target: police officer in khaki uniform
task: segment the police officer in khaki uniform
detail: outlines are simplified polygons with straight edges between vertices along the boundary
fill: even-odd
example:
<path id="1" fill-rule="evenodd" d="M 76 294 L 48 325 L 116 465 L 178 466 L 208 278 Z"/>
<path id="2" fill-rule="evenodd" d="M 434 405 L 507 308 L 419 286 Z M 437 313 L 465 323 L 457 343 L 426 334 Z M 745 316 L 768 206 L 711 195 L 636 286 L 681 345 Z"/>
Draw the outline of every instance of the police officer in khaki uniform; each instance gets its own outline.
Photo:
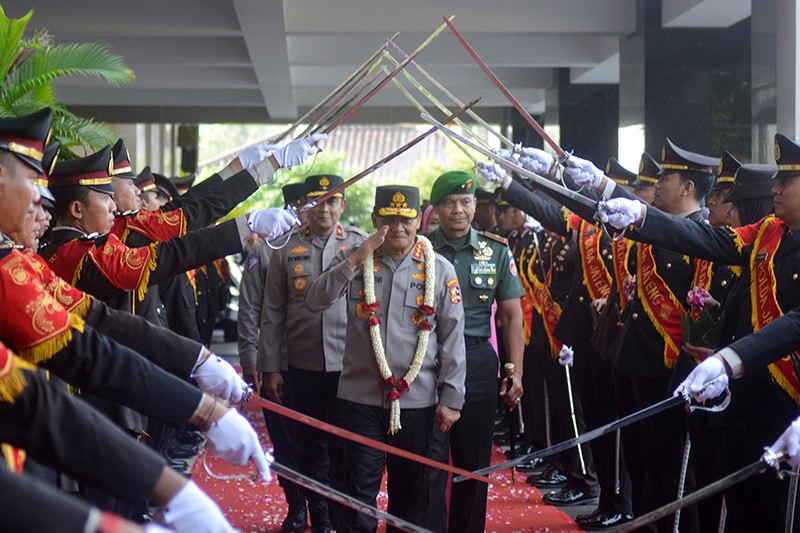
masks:
<path id="1" fill-rule="evenodd" d="M 289 376 L 296 393 L 290 400 L 298 411 L 338 425 L 336 394 L 342 363 L 347 318 L 344 300 L 323 313 L 311 312 L 303 302 L 307 289 L 339 252 L 361 244 L 367 235 L 356 227 L 340 225 L 339 220 L 345 207 L 345 197 L 338 194 L 308 211 L 308 223 L 293 234 L 287 245 L 272 254 L 267 271 L 261 329 L 258 368 L 264 371 L 265 392 L 270 399 L 280 402 L 284 393 L 281 371 L 287 364 Z M 336 467 L 341 468 L 341 443 L 308 426 L 297 427 L 300 472 L 339 488 L 342 481 Z M 325 531 L 329 527 L 327 501 L 309 490 L 306 494 L 313 531 Z M 315 175 L 305 179 L 305 196 L 309 199 L 320 197 L 343 182 L 341 177 L 334 175 Z M 286 348 L 285 363 L 282 356 L 284 344 Z"/>
<path id="2" fill-rule="evenodd" d="M 312 312 L 319 313 L 333 305 L 345 304 L 348 318 L 344 365 L 339 385 L 343 427 L 360 434 L 423 455 L 427 454 L 435 424 L 438 431 L 446 432 L 458 418 L 464 401 L 465 353 L 463 338 L 464 317 L 458 278 L 452 265 L 433 250 L 428 240 L 417 236 L 420 218 L 419 189 L 405 186 L 377 187 L 373 223 L 378 230 L 352 253 L 343 252 L 334 259 L 329 269 L 313 284 L 305 299 Z M 435 487 L 429 481 L 431 469 L 362 445 L 348 443 L 346 449 L 346 492 L 374 506 L 385 464 L 388 471 L 389 513 L 432 530 L 443 531 L 445 506 L 429 506 L 430 490 L 438 488 L 443 502 L 444 487 Z M 341 516 L 341 529 L 348 531 L 375 531 L 377 524 L 375 520 L 346 509 Z M 372 330 L 377 330 L 377 340 L 371 337 Z"/>
<path id="3" fill-rule="evenodd" d="M 261 377 L 261 370 L 256 367 L 264 292 L 268 263 L 273 250 L 264 240 L 259 239 L 247 255 L 240 285 L 239 307 L 237 324 L 239 357 L 244 379 L 265 396 L 267 391 L 262 390 Z M 298 462 L 298 447 L 296 441 L 296 422 L 267 410 L 262 409 L 276 461 L 296 470 Z M 285 498 L 289 508 L 287 515 L 281 526 L 281 531 L 304 531 L 307 527 L 307 511 L 305 493 L 293 482 L 279 475 L 278 480 L 284 491 Z M 305 193 L 305 183 L 299 182 L 286 185 L 282 188 L 285 208 L 292 204 L 299 204 Z M 289 394 L 290 384 L 287 368 L 282 367 L 284 397 L 281 402 L 288 407 L 292 407 Z"/>
<path id="4" fill-rule="evenodd" d="M 524 294 L 513 257 L 505 239 L 490 233 L 477 231 L 471 227 L 476 204 L 474 177 L 466 172 L 450 171 L 440 176 L 432 186 L 431 199 L 440 218 L 441 227 L 431 234 L 431 241 L 436 251 L 453 263 L 462 289 L 465 314 L 464 338 L 467 356 L 466 400 L 461 418 L 449 433 L 435 433 L 435 449 L 432 453 L 435 458 L 447 462 L 449 452 L 456 466 L 470 470 L 489 467 L 496 409 L 498 358 L 489 341 L 492 304 L 497 301 L 497 317 L 502 324 L 503 341 L 509 362 L 515 364 L 515 372 L 511 380 L 504 381 L 500 392 L 509 406 L 515 407 L 523 393 L 522 384 L 524 344 L 523 319 L 520 298 Z M 484 530 L 486 510 L 487 485 L 474 481 L 466 481 L 452 485 L 449 524 L 449 531 L 468 532 Z M 447 477 L 436 471 L 434 482 L 444 485 Z M 444 502 L 431 502 L 432 507 Z"/>

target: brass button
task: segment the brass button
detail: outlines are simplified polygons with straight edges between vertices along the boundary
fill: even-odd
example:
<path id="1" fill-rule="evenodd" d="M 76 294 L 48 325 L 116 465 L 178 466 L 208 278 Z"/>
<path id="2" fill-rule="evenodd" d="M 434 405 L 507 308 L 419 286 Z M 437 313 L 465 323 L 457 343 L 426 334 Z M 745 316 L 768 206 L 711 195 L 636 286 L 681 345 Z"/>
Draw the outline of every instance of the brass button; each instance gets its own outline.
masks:
<path id="1" fill-rule="evenodd" d="M 727 285 L 727 280 L 724 280 L 721 282 L 721 286 L 724 287 Z"/>
<path id="2" fill-rule="evenodd" d="M 632 312 L 632 318 L 633 320 L 637 320 L 638 318 L 638 313 L 634 312 L 633 314 Z"/>
<path id="3" fill-rule="evenodd" d="M 478 277 L 476 277 L 475 280 L 474 280 L 477 285 L 481 285 L 483 281 L 482 278 Z"/>
<path id="4" fill-rule="evenodd" d="M 793 273 L 792 278 L 792 280 L 796 280 L 798 279 L 798 275 L 797 273 Z"/>
<path id="5" fill-rule="evenodd" d="M 584 297 L 582 296 L 580 296 L 578 300 L 579 300 L 580 303 L 583 303 L 584 301 Z"/>
<path id="6" fill-rule="evenodd" d="M 672 264 L 670 263 L 666 263 L 666 268 L 670 269 L 671 267 L 672 269 Z"/>

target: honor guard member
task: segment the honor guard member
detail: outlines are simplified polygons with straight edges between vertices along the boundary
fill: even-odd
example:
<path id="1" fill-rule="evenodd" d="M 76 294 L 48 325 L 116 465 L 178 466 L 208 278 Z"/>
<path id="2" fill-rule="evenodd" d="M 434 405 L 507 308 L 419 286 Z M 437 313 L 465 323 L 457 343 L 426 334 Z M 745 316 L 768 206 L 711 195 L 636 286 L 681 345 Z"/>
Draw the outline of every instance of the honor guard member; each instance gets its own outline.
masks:
<path id="1" fill-rule="evenodd" d="M 696 268 L 702 263 L 692 259 L 703 255 L 678 253 L 672 247 L 638 244 L 637 249 L 636 297 L 630 304 L 630 313 L 627 318 L 619 353 L 623 371 L 631 377 L 635 405 L 631 411 L 642 409 L 666 398 L 670 393 L 673 371 L 678 364 L 683 338 L 682 318 L 687 314 L 688 305 L 686 295 L 693 286 L 706 284 L 709 278 L 703 279 L 704 268 Z M 684 150 L 667 139 L 663 145 L 660 175 L 655 187 L 654 212 L 664 212 L 698 226 L 710 227 L 702 217 L 701 202 L 712 186 L 718 165 L 717 159 Z M 686 424 L 681 412 L 669 411 L 647 420 L 641 425 L 643 441 L 630 446 L 653 446 L 656 452 L 648 464 L 654 506 L 659 507 L 673 500 L 682 477 L 681 461 L 686 440 Z M 578 183 L 593 188 L 605 196 L 634 197 L 603 176 L 602 172 L 588 161 L 576 158 L 565 171 Z M 691 529 L 699 527 L 696 508 L 686 508 L 681 516 L 681 526 Z M 691 467 L 685 479 L 687 491 L 695 484 Z M 672 528 L 672 521 L 661 520 L 660 527 Z M 634 480 L 633 491 L 641 491 Z M 623 439 L 631 433 L 623 431 Z M 644 205 L 635 199 L 635 206 Z M 624 440 L 625 449 L 630 443 Z"/>
<path id="2" fill-rule="evenodd" d="M 339 425 L 336 395 L 344 352 L 347 316 L 346 301 L 342 300 L 322 313 L 310 311 L 303 302 L 308 288 L 339 252 L 361 244 L 367 235 L 358 228 L 342 225 L 339 221 L 346 204 L 343 192 L 337 194 L 307 211 L 307 224 L 294 232 L 286 245 L 271 255 L 267 271 L 260 337 L 258 368 L 264 371 L 264 381 L 267 398 L 280 403 L 284 394 L 281 370 L 287 367 L 294 393 L 291 401 L 295 409 L 307 415 Z M 307 425 L 297 425 L 300 472 L 336 488 L 342 488 L 342 443 Z M 328 531 L 330 526 L 327 501 L 316 493 L 305 491 L 313 531 Z M 310 201 L 320 197 L 344 182 L 340 176 L 327 174 L 310 176 L 305 181 L 305 198 Z"/>
<path id="3" fill-rule="evenodd" d="M 475 190 L 476 204 L 474 219 L 472 224 L 475 229 L 495 232 L 497 230 L 498 222 L 496 210 L 498 206 L 497 199 L 493 193 L 477 186 Z"/>
<path id="4" fill-rule="evenodd" d="M 305 300 L 312 312 L 319 313 L 341 302 L 347 309 L 346 346 L 338 393 L 341 404 L 342 426 L 351 431 L 420 455 L 427 454 L 433 431 L 447 432 L 458 418 L 464 399 L 465 357 L 463 338 L 464 317 L 459 282 L 451 264 L 435 252 L 427 239 L 417 235 L 420 219 L 419 189 L 405 186 L 382 186 L 377 188 L 372 219 L 376 231 L 355 252 L 351 249 L 338 254 L 329 267 L 311 286 Z M 348 442 L 346 448 L 346 493 L 370 505 L 375 505 L 385 465 L 388 472 L 388 512 L 431 531 L 445 531 L 444 486 L 430 484 L 430 468 L 363 445 Z M 340 528 L 345 531 L 376 531 L 377 521 L 350 509 L 342 509 Z M 442 502 L 441 506 L 430 506 L 431 501 Z M 431 495 L 431 490 L 441 490 L 440 495 Z"/>
<path id="5" fill-rule="evenodd" d="M 720 159 L 717 176 L 706 203 L 709 211 L 708 217 L 708 221 L 712 226 L 717 227 L 728 225 L 728 216 L 732 206 L 731 202 L 726 200 L 726 196 L 734 185 L 735 174 L 741 164 L 730 152 L 724 151 Z"/>
<path id="6" fill-rule="evenodd" d="M 581 400 L 580 406 L 588 428 L 592 429 L 612 422 L 618 418 L 612 382 L 611 362 L 601 357 L 592 343 L 592 336 L 597 314 L 593 305 L 596 300 L 606 300 L 611 292 L 613 278 L 612 243 L 597 226 L 559 208 L 556 204 L 529 190 L 519 182 L 513 180 L 497 167 L 481 165 L 481 174 L 488 180 L 499 184 L 505 198 L 539 220 L 545 228 L 565 239 L 576 251 L 574 274 L 566 287 L 557 280 L 562 277 L 557 268 L 549 284 L 551 292 L 562 295 L 557 300 L 564 308 L 553 331 L 554 337 L 571 348 L 575 366 L 572 374 Z M 578 518 L 579 526 L 591 529 L 616 526 L 632 519 L 631 500 L 631 484 L 623 461 L 617 464 L 621 457 L 614 434 L 591 441 L 591 454 L 601 489 L 598 509 L 592 514 Z M 578 471 L 573 471 L 573 482 L 559 493 L 545 496 L 545 502 L 560 505 L 578 503 L 593 498 L 596 491 L 591 476 L 587 478 Z M 606 174 L 619 184 L 628 187 L 636 180 L 637 174 L 626 170 L 612 156 L 606 166 Z M 556 413 L 565 399 L 553 399 Z M 574 436 L 572 426 L 567 419 L 568 432 L 566 438 Z M 554 255 L 566 259 L 569 250 Z M 548 255 L 544 255 L 541 260 L 548 261 Z"/>
<path id="7" fill-rule="evenodd" d="M 489 342 L 492 304 L 497 301 L 496 317 L 503 323 L 503 339 L 509 361 L 515 365 L 515 372 L 511 379 L 505 380 L 500 391 L 507 405 L 515 408 L 523 392 L 522 385 L 524 345 L 522 312 L 520 299 L 523 294 L 515 262 L 504 238 L 471 227 L 475 209 L 475 178 L 463 171 L 449 171 L 438 177 L 431 190 L 431 200 L 440 218 L 441 227 L 432 233 L 430 238 L 435 250 L 451 262 L 455 268 L 461 288 L 465 313 L 464 337 L 467 357 L 466 398 L 461 418 L 449 433 L 435 432 L 433 454 L 436 459 L 446 462 L 450 453 L 454 465 L 471 471 L 488 466 L 490 462 L 496 408 L 498 364 L 497 355 Z M 452 485 L 449 515 L 449 530 L 464 532 L 483 531 L 485 527 L 487 485 L 470 480 Z M 443 472 L 433 472 L 434 483 L 445 484 L 447 477 Z M 443 501 L 431 505 L 444 505 Z"/>
<path id="8" fill-rule="evenodd" d="M 644 214 L 626 201 L 616 200 L 610 207 L 610 214 L 615 216 L 626 210 L 628 219 L 637 226 L 632 238 L 652 241 L 684 253 L 691 253 L 707 259 L 742 267 L 742 295 L 735 343 L 731 347 L 751 342 L 746 335 L 765 326 L 797 306 L 798 299 L 797 284 L 800 256 L 796 229 L 800 228 L 797 206 L 800 202 L 800 190 L 797 179 L 800 162 L 800 146 L 778 133 L 775 137 L 775 158 L 778 168 L 772 180 L 775 213 L 748 225 L 733 229 L 686 224 L 666 215 L 649 210 Z M 793 353 L 774 362 L 766 369 L 748 366 L 746 376 L 757 393 L 748 395 L 747 443 L 749 461 L 758 454 L 757 448 L 779 435 L 795 415 L 800 395 Z M 777 530 L 785 515 L 786 484 L 758 476 L 759 491 L 750 491 L 749 497 L 760 499 L 758 512 L 752 515 Z M 715 356 L 697 367 L 680 387 L 697 398 L 709 396 L 701 393 L 697 376 L 709 375 L 709 381 L 723 373 L 724 364 Z M 741 364 L 730 356 L 725 362 L 734 370 Z M 718 366 L 716 374 L 707 374 L 707 364 Z M 658 236 L 655 230 L 663 232 L 668 225 L 670 236 Z M 720 353 L 731 353 L 724 349 Z"/>
<path id="9" fill-rule="evenodd" d="M 263 239 L 258 239 L 246 257 L 239 290 L 239 305 L 237 325 L 239 356 L 244 378 L 257 391 L 266 397 L 267 393 L 262 387 L 261 372 L 256 365 L 258 352 L 261 318 L 264 299 L 264 290 L 269 259 L 273 251 Z M 298 459 L 298 447 L 296 441 L 296 422 L 263 408 L 262 410 L 268 433 L 273 446 L 273 453 L 276 461 L 297 471 Z M 278 480 L 284 492 L 285 499 L 289 507 L 287 515 L 281 526 L 281 531 L 304 531 L 307 527 L 307 511 L 305 495 L 301 487 L 279 475 Z M 301 205 L 305 194 L 305 184 L 301 182 L 282 186 L 284 207 L 291 205 Z M 281 402 L 285 407 L 293 408 L 291 386 L 288 368 L 282 367 L 281 372 L 283 379 L 283 395 Z M 285 362 L 286 345 L 283 343 L 283 350 Z"/>
<path id="10" fill-rule="evenodd" d="M 160 456 L 138 444 L 85 403 L 59 391 L 44 376 L 0 342 L 0 440 L 22 448 L 28 457 L 35 459 L 50 467 L 61 469 L 83 481 L 104 490 L 125 501 L 132 503 L 146 499 L 168 506 L 167 519 L 175 527 L 181 529 L 202 524 L 202 531 L 233 531 L 218 508 L 193 482 L 168 468 Z M 25 527 L 12 529 L 29 531 L 37 519 L 50 524 L 45 530 L 65 530 L 64 524 L 54 525 L 53 520 L 65 520 L 64 516 L 51 516 L 53 509 L 47 508 L 47 513 L 36 512 L 15 519 Z M 15 515 L 26 512 L 20 494 L 12 491 L 4 498 L 16 503 Z M 1 485 L 8 491 L 8 479 Z M 30 479 L 26 476 L 13 475 L 19 479 Z M 12 473 L 4 468 L 0 468 L 0 472 Z M 11 518 L 4 513 L 3 521 Z M 49 516 L 36 519 L 41 514 Z"/>

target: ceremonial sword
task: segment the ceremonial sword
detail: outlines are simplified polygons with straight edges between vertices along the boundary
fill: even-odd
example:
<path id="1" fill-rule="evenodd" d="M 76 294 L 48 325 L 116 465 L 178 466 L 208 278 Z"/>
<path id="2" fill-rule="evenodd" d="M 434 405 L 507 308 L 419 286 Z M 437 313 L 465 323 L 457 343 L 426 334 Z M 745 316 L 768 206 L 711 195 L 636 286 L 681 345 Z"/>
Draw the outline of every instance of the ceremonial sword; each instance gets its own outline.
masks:
<path id="1" fill-rule="evenodd" d="M 676 406 L 685 404 L 690 412 L 697 410 L 703 410 L 716 412 L 724 410 L 729 404 L 731 397 L 729 391 L 726 386 L 727 395 L 725 399 L 720 405 L 708 408 L 697 405 L 689 404 L 687 398 L 681 395 L 672 396 L 639 411 L 633 413 L 610 423 L 587 432 L 577 437 L 560 442 L 544 449 L 535 451 L 525 456 L 500 464 L 476 470 L 472 473 L 482 475 L 516 466 L 536 458 L 548 457 L 569 449 L 575 446 L 580 445 L 644 419 Z M 462 476 L 456 476 L 452 482 L 460 482 L 466 479 Z M 717 378 L 703 385 L 703 390 L 711 385 Z"/>
<path id="2" fill-rule="evenodd" d="M 632 531 L 676 512 L 682 508 L 695 503 L 704 499 L 769 468 L 777 470 L 785 452 L 774 452 L 767 447 L 764 454 L 756 461 L 694 492 L 660 508 L 650 512 L 630 522 L 626 523 L 614 530 L 618 532 Z"/>
<path id="3" fill-rule="evenodd" d="M 428 458 L 355 433 L 298 412 L 276 403 L 254 395 L 249 399 L 260 407 L 338 437 L 418 463 L 434 468 L 446 471 L 460 476 L 489 484 L 493 483 L 488 477 L 442 463 Z"/>
<path id="4" fill-rule="evenodd" d="M 388 162 L 405 152 L 429 136 L 436 131 L 437 127 L 433 127 L 407 143 L 377 162 L 326 193 L 313 199 L 299 207 L 295 204 L 290 204 L 287 209 L 292 210 L 296 217 L 299 214 L 307 211 L 326 201 L 368 175 L 384 166 Z M 274 243 L 284 236 L 278 236 L 270 240 L 265 241 L 268 246 L 273 249 L 279 249 L 286 245 L 291 237 L 291 231 L 287 231 L 284 235 L 286 236 L 285 241 L 280 243 Z M 448 122 L 455 118 L 474 105 L 480 100 L 480 96 L 467 104 L 445 119 L 443 121 Z"/>
<path id="5" fill-rule="evenodd" d="M 447 25 L 444 24 L 440 26 L 407 57 L 387 76 L 363 98 L 342 116 L 324 129 L 324 133 L 329 133 L 343 122 L 359 109 L 392 79 L 398 73 L 418 55 L 423 49 L 429 45 L 432 40 L 442 32 Z M 449 23 L 448 17 L 444 17 L 446 23 Z M 449 17 L 454 19 L 454 16 Z"/>
<path id="6" fill-rule="evenodd" d="M 377 520 L 384 520 L 386 524 L 411 533 L 430 533 L 425 529 L 354 498 L 338 490 L 309 477 L 275 461 L 268 451 L 267 458 L 271 470 L 278 475 L 302 487 L 313 491 L 327 498 Z M 242 475 L 219 475 L 214 473 L 206 461 L 207 453 L 203 455 L 202 464 L 207 474 L 214 479 L 229 481 L 246 481 L 255 482 L 258 477 L 257 472 L 254 476 Z"/>
<path id="7" fill-rule="evenodd" d="M 455 139 L 496 162 L 501 166 L 530 180 L 538 187 L 550 190 L 555 194 L 563 198 L 567 198 L 575 202 L 596 212 L 597 208 L 598 202 L 587 197 L 577 192 L 555 183 L 516 164 L 511 162 L 489 150 L 478 145 L 432 118 L 430 115 L 422 114 L 421 118 L 434 126 L 445 134 Z"/>
<path id="8" fill-rule="evenodd" d="M 283 132 L 275 138 L 272 142 L 277 143 L 293 132 L 298 126 L 308 119 L 313 123 L 316 119 L 311 120 L 312 116 L 318 112 L 321 108 L 327 104 L 341 91 L 351 84 L 356 85 L 363 77 L 362 72 L 368 72 L 370 66 L 378 60 L 380 60 L 379 56 L 385 51 L 389 43 L 393 42 L 400 32 L 397 32 L 382 45 L 364 62 L 329 94 L 292 124 Z"/>
<path id="9" fill-rule="evenodd" d="M 567 160 L 568 155 L 544 130 L 538 123 L 513 96 L 475 51 L 447 17 L 443 17 L 445 23 L 453 33 L 458 40 L 494 84 L 522 116 L 525 120 L 540 136 L 556 153 L 562 163 Z"/>

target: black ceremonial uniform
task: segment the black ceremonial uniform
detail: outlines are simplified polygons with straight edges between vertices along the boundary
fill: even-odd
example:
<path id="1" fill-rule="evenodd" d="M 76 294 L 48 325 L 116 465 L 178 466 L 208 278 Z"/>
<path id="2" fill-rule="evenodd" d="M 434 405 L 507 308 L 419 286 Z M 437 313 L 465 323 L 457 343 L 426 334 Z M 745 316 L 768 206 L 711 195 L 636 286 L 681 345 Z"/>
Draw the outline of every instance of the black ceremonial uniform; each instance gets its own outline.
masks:
<path id="1" fill-rule="evenodd" d="M 614 393 L 610 361 L 602 358 L 591 342 L 594 325 L 597 319 L 585 277 L 584 264 L 591 262 L 581 254 L 581 239 L 592 240 L 601 229 L 590 224 L 580 224 L 574 216 L 565 216 L 561 210 L 530 191 L 514 180 L 505 193 L 504 198 L 541 222 L 544 227 L 575 243 L 578 253 L 574 273 L 562 312 L 554 333 L 558 340 L 573 348 L 575 365 L 573 373 L 579 393 L 584 420 L 589 430 L 609 423 L 618 418 Z M 614 434 L 592 441 L 592 456 L 601 490 L 599 508 L 608 513 L 617 514 L 631 514 L 631 487 L 623 459 L 616 470 L 616 440 Z M 586 248 L 598 252 L 594 259 L 603 265 L 591 263 L 591 267 L 597 270 L 598 277 L 607 278 L 608 290 L 612 282 L 613 270 L 610 240 L 602 234 L 596 248 L 591 244 Z M 597 294 L 597 298 L 608 297 L 608 294 Z"/>

